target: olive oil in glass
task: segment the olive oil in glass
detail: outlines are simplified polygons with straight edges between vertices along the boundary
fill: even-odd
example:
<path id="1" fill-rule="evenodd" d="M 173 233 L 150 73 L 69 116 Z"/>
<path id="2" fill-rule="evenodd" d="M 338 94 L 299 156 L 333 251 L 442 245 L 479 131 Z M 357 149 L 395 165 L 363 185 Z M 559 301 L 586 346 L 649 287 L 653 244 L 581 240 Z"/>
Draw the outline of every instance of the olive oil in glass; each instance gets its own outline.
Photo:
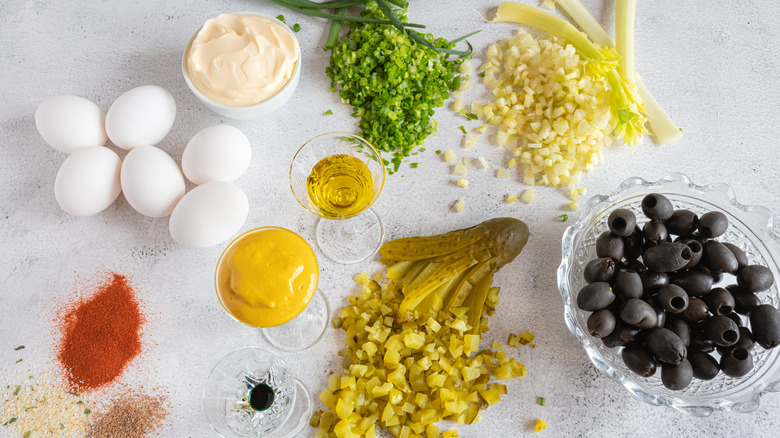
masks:
<path id="1" fill-rule="evenodd" d="M 352 216 L 361 212 L 369 206 L 374 197 L 373 180 L 370 169 L 360 158 L 345 154 L 335 154 L 322 159 L 315 164 L 306 181 L 307 191 L 311 202 L 320 209 L 323 217 L 333 219 Z"/>

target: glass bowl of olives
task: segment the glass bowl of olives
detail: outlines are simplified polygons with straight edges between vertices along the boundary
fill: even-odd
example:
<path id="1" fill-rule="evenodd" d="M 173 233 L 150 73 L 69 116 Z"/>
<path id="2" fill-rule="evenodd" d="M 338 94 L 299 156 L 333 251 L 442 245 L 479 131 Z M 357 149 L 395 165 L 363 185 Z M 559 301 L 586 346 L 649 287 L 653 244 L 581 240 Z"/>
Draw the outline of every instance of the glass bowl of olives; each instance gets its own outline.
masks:
<path id="1" fill-rule="evenodd" d="M 707 416 L 716 410 L 755 411 L 764 393 L 780 392 L 780 348 L 773 348 L 780 343 L 780 290 L 775 279 L 780 280 L 780 229 L 775 228 L 773 214 L 765 207 L 739 204 L 732 189 L 724 184 L 697 185 L 684 175 L 675 173 L 653 182 L 638 178 L 627 179 L 610 195 L 593 196 L 584 206 L 579 220 L 565 231 L 562 241 L 562 260 L 557 277 L 565 308 L 565 321 L 598 370 L 620 383 L 635 396 L 651 405 L 665 405 L 695 416 Z"/>

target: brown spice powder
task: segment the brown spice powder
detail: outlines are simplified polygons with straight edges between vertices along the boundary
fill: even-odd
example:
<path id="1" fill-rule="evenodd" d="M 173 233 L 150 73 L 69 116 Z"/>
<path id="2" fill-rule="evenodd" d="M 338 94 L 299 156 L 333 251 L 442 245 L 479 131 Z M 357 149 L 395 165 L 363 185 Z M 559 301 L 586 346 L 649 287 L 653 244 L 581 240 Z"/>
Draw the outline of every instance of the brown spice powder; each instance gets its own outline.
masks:
<path id="1" fill-rule="evenodd" d="M 95 414 L 94 421 L 87 429 L 86 438 L 143 438 L 159 427 L 167 416 L 166 399 L 162 396 L 153 396 L 138 394 L 129 394 L 114 402 L 108 412 Z"/>

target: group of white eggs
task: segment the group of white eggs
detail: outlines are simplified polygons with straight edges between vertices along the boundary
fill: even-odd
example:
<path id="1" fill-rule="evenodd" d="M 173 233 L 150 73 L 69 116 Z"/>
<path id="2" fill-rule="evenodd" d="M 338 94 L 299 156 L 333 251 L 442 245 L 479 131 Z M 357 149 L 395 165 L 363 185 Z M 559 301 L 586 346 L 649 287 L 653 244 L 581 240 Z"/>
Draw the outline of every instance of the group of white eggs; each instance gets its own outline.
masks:
<path id="1" fill-rule="evenodd" d="M 228 239 L 240 229 L 248 216 L 248 198 L 234 182 L 247 170 L 251 157 L 251 146 L 246 136 L 237 128 L 226 125 L 216 125 L 205 128 L 193 136 L 183 152 L 181 167 L 164 151 L 155 147 L 170 131 L 176 115 L 176 106 L 173 96 L 166 90 L 157 86 L 148 85 L 132 89 L 119 96 L 105 113 L 94 103 L 79 96 L 65 95 L 53 97 L 40 104 L 34 117 L 37 129 L 45 141 L 56 149 L 69 154 L 57 173 L 54 186 L 56 200 L 63 210 L 74 216 L 88 216 L 100 212 L 113 203 L 122 191 L 130 205 L 141 214 L 155 218 L 170 216 L 169 229 L 172 236 L 180 244 L 193 247 L 206 247 L 218 244 Z M 123 160 L 105 145 L 108 139 L 119 148 L 129 151 Z M 186 193 L 184 176 L 198 186 Z"/>

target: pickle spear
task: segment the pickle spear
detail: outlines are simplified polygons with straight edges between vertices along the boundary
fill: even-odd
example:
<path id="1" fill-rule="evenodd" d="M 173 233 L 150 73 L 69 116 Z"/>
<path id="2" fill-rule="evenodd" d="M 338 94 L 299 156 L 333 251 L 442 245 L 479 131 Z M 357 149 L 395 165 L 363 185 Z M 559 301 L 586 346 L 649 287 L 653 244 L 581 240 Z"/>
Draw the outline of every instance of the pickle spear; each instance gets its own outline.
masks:
<path id="1" fill-rule="evenodd" d="M 519 254 L 527 242 L 529 235 L 529 230 L 525 223 L 513 218 L 494 218 L 472 227 L 433 236 L 410 237 L 398 239 L 385 243 L 379 250 L 383 263 L 389 266 L 388 273 L 393 272 L 395 277 L 402 280 L 404 298 L 399 308 L 399 314 L 410 320 L 425 317 L 431 307 L 420 304 L 429 302 L 428 297 L 435 292 L 442 298 L 445 310 L 460 306 L 464 303 L 474 304 L 475 309 L 470 309 L 470 322 L 478 321 L 485 312 L 485 295 L 495 273 Z"/>

